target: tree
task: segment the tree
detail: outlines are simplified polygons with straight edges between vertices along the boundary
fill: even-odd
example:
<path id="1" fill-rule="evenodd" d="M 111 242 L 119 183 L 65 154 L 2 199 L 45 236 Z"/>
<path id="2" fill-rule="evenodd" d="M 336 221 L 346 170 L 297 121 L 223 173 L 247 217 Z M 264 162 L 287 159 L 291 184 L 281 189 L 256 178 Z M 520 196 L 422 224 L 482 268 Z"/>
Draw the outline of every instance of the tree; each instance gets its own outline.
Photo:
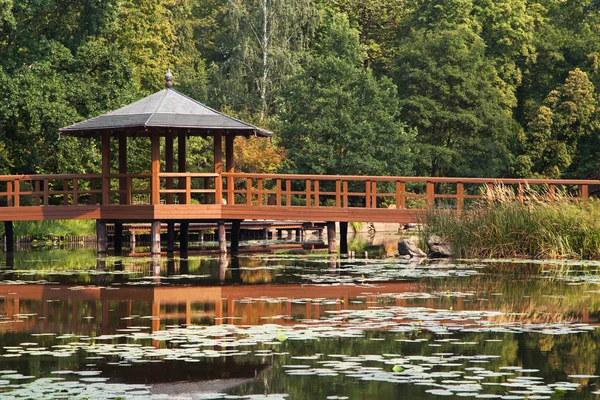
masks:
<path id="1" fill-rule="evenodd" d="M 494 65 L 485 55 L 485 44 L 475 30 L 477 24 L 473 22 L 469 13 L 459 7 L 462 1 L 444 3 L 442 9 L 450 7 L 450 15 L 438 18 L 422 9 L 416 9 L 421 13 L 416 17 L 423 28 L 415 30 L 404 39 L 398 49 L 398 57 L 396 61 L 395 79 L 400 95 L 401 117 L 409 126 L 417 127 L 417 174 L 437 176 L 498 176 L 506 173 L 510 156 L 508 144 L 515 131 L 510 111 L 504 105 L 500 79 Z M 482 158 L 486 159 L 485 163 L 480 162 Z"/>
<path id="2" fill-rule="evenodd" d="M 294 173 L 378 175 L 399 175 L 412 173 L 414 131 L 410 130 L 398 119 L 396 89 L 390 79 L 384 78 L 378 81 L 370 70 L 361 68 L 358 32 L 350 28 L 347 18 L 336 13 L 319 33 L 316 51 L 303 70 L 292 77 L 282 92 L 280 105 L 281 113 L 280 143 L 287 151 L 286 170 Z"/>
<path id="3" fill-rule="evenodd" d="M 261 119 L 267 117 L 273 108 L 274 94 L 286 78 L 293 73 L 308 44 L 311 30 L 318 16 L 312 0 L 281 0 L 277 1 L 261 0 L 233 0 L 228 2 L 228 10 L 225 20 L 229 28 L 222 42 L 222 60 L 215 75 L 219 82 L 214 91 L 222 106 L 226 106 L 238 111 L 249 110 L 260 114 Z"/>
<path id="4" fill-rule="evenodd" d="M 551 91 L 528 125 L 527 136 L 523 138 L 524 153 L 519 159 L 518 169 L 522 175 L 542 176 L 552 178 L 559 178 L 569 169 L 578 153 L 580 140 L 598 130 L 597 110 L 598 100 L 594 92 L 594 86 L 588 78 L 586 73 L 577 68 L 569 73 L 564 84 Z M 590 147 L 598 150 L 597 145 L 587 146 L 589 154 Z"/>

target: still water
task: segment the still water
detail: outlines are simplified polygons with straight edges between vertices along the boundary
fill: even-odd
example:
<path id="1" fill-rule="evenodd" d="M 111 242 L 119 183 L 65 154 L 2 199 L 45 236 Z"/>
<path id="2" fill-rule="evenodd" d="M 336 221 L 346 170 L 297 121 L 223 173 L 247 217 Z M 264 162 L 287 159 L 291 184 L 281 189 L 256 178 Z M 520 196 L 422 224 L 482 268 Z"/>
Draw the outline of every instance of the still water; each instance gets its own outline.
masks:
<path id="1" fill-rule="evenodd" d="M 384 255 L 376 258 L 338 259 L 323 253 L 281 251 L 232 257 L 199 255 L 151 260 L 142 256 L 97 258 L 94 249 L 22 251 L 7 259 L 0 256 L 0 293 L 0 398 L 49 398 L 288 399 L 427 399 L 442 398 L 563 399 L 597 399 L 600 392 L 600 336 L 597 330 L 600 302 L 600 262 L 572 263 L 526 262 L 492 260 L 410 261 Z"/>

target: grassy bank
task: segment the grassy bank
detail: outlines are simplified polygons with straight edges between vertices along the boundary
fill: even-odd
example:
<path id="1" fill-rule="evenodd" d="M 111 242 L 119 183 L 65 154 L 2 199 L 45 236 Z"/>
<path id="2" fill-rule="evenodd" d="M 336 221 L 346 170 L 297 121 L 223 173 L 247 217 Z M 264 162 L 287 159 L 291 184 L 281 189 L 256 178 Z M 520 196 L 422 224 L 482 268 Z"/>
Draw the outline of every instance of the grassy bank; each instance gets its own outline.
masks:
<path id="1" fill-rule="evenodd" d="M 15 221 L 13 226 L 14 236 L 29 237 L 36 240 L 51 240 L 58 237 L 91 235 L 95 234 L 95 220 L 60 220 L 58 221 Z M 2 236 L 4 234 L 4 225 L 0 224 Z"/>
<path id="2" fill-rule="evenodd" d="M 600 259 L 600 201 L 596 199 L 584 201 L 573 201 L 565 197 L 558 197 L 552 202 L 541 201 L 538 193 L 529 193 L 521 203 L 509 189 L 501 188 L 488 193 L 486 200 L 459 214 L 448 210 L 434 210 L 425 215 L 424 226 L 421 234 L 423 239 L 433 232 L 442 237 L 452 245 L 456 256 L 474 258 L 511 258 L 520 257 L 544 259 L 567 258 Z"/>

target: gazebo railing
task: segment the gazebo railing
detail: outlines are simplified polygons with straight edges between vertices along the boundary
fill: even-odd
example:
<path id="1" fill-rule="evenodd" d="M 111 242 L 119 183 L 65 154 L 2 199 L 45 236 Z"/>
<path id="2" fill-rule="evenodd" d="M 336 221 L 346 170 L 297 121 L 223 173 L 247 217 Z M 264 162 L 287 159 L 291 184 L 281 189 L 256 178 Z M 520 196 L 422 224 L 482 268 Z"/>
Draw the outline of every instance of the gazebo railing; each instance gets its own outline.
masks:
<path id="1" fill-rule="evenodd" d="M 98 174 L 10 175 L 0 175 L 0 206 L 7 207 L 106 205 L 137 205 L 152 204 L 151 193 L 151 173 L 134 173 L 132 174 L 112 174 L 105 176 Z M 218 174 L 210 173 L 162 173 L 158 175 L 160 180 L 159 198 L 155 204 L 189 204 L 193 203 L 208 204 L 214 204 L 217 190 L 215 188 Z"/>

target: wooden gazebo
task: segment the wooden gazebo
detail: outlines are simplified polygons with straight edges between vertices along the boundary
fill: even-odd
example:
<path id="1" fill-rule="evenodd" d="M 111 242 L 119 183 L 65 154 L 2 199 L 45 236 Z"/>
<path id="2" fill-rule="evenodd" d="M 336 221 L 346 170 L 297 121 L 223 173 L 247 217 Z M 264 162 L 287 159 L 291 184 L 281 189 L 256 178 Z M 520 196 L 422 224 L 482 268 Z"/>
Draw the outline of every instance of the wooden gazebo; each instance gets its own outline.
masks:
<path id="1" fill-rule="evenodd" d="M 239 136 L 272 137 L 271 132 L 226 115 L 182 94 L 173 88 L 173 77 L 169 70 L 166 75 L 166 88 L 140 100 L 116 110 L 60 129 L 60 134 L 84 138 L 102 138 L 102 205 L 109 205 L 111 201 L 110 178 L 119 177 L 119 205 L 130 205 L 132 200 L 131 175 L 128 175 L 127 156 L 127 138 L 147 137 L 151 140 L 150 205 L 169 204 L 185 204 L 190 201 L 191 180 L 181 174 L 187 173 L 186 162 L 186 139 L 191 136 L 213 137 L 214 149 L 214 167 L 212 172 L 217 176 L 224 172 L 233 173 L 235 169 L 234 150 L 234 137 Z M 118 141 L 118 174 L 111 173 L 111 139 Z M 215 184 L 212 193 L 215 205 L 227 201 L 222 198 L 221 185 Z M 162 137 L 165 141 L 164 172 L 161 173 L 160 144 Z M 122 229 L 122 221 L 115 221 L 115 236 L 119 242 Z M 174 168 L 174 141 L 177 137 L 177 174 Z M 104 222 L 99 220 L 98 229 L 99 236 L 103 236 Z M 225 142 L 225 169 L 223 165 L 223 138 Z M 167 190 L 161 190 L 161 178 L 163 179 Z M 205 193 L 208 185 L 208 178 L 205 178 Z M 174 188 L 174 179 L 178 179 L 177 188 Z M 153 221 L 153 226 L 160 225 L 160 221 Z M 160 251 L 160 247 L 153 246 L 153 251 Z M 153 229 L 153 237 L 158 234 L 157 229 Z M 233 177 L 231 181 L 227 184 L 233 187 Z M 170 230 L 174 221 L 169 221 Z M 99 249 L 103 247 L 100 242 Z"/>

